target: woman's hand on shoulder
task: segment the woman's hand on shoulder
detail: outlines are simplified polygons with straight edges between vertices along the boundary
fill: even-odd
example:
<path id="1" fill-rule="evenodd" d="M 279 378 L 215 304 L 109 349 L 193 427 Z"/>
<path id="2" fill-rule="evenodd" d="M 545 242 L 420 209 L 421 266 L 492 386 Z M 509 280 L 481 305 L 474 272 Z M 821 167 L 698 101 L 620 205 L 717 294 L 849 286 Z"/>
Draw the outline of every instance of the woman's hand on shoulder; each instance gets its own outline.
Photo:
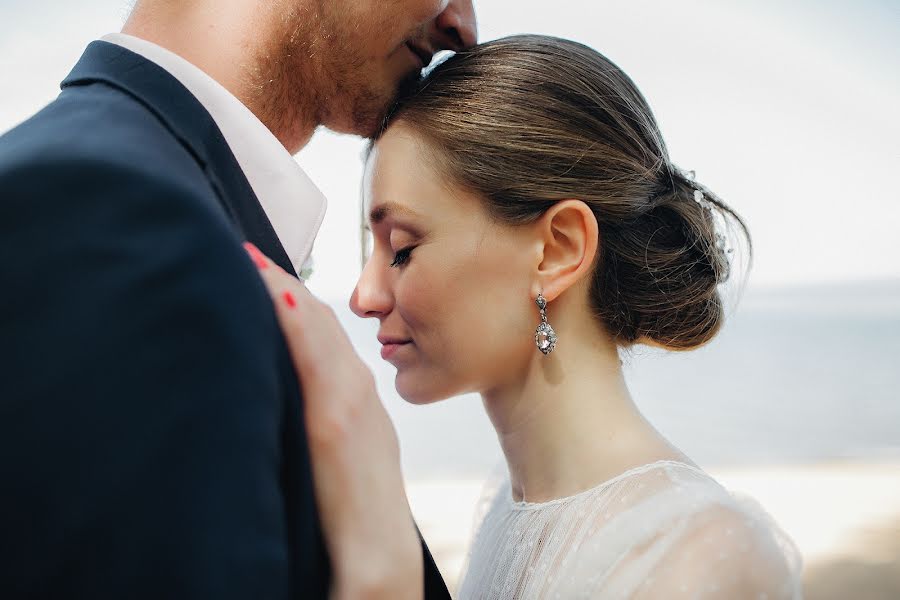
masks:
<path id="1" fill-rule="evenodd" d="M 319 513 L 335 573 L 335 598 L 421 598 L 424 590 L 422 548 L 408 505 L 400 465 L 399 443 L 392 423 L 378 396 L 372 374 L 356 353 L 332 309 L 312 296 L 302 283 L 276 265 L 250 243 L 246 248 L 270 293 L 298 375 L 304 398 L 304 411 Z"/>

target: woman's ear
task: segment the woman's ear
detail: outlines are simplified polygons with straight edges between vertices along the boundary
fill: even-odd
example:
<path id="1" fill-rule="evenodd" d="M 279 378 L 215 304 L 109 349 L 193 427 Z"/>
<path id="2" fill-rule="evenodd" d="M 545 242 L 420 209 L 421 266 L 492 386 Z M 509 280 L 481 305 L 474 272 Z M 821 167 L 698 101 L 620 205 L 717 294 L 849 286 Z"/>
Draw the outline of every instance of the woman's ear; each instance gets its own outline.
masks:
<path id="1" fill-rule="evenodd" d="M 539 290 L 549 302 L 553 300 L 583 278 L 592 272 L 598 248 L 599 229 L 596 217 L 590 208 L 583 201 L 571 199 L 558 202 L 546 212 L 535 224 L 537 234 L 542 244 L 542 254 L 535 283 L 541 287 L 534 291 L 535 296 Z"/>

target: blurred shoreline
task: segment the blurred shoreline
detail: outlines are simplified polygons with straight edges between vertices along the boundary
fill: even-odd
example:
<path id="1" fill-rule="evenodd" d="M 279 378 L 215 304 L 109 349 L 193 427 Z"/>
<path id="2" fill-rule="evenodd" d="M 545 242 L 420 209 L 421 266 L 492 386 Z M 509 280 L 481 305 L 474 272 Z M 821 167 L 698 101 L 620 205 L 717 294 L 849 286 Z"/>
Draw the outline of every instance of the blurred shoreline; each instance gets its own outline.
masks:
<path id="1" fill-rule="evenodd" d="M 759 502 L 795 542 L 803 556 L 806 599 L 827 600 L 852 597 L 856 600 L 900 599 L 900 459 L 829 461 L 783 465 L 712 468 L 706 469 L 729 490 L 750 496 Z M 441 478 L 409 480 L 407 489 L 413 514 L 452 592 L 456 587 L 472 531 L 475 506 L 481 494 L 483 480 Z"/>

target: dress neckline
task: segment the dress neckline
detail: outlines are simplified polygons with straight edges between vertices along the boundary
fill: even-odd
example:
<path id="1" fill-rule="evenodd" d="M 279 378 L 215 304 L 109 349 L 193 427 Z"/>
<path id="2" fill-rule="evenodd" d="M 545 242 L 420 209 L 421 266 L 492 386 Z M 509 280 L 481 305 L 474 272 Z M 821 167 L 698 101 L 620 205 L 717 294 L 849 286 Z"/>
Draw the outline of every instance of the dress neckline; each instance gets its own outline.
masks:
<path id="1" fill-rule="evenodd" d="M 507 479 L 506 492 L 508 503 L 513 510 L 535 510 L 566 503 L 573 500 L 586 496 L 611 486 L 627 478 L 642 474 L 655 469 L 668 466 L 684 468 L 697 473 L 708 476 L 703 470 L 693 465 L 680 461 L 663 459 L 628 469 L 620 474 L 602 482 L 595 486 L 568 496 L 541 502 L 517 501 L 513 500 L 511 488 Z"/>

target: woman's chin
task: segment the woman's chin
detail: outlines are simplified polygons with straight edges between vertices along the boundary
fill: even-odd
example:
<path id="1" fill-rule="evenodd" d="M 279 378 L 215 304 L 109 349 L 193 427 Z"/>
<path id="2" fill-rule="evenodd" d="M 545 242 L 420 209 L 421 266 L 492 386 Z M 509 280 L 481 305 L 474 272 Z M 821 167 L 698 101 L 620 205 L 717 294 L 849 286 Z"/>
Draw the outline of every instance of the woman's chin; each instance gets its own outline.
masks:
<path id="1" fill-rule="evenodd" d="M 425 405 L 433 403 L 449 398 L 452 394 L 446 392 L 435 387 L 434 380 L 430 380 L 426 378 L 413 377 L 409 374 L 398 371 L 395 380 L 395 387 L 400 397 L 410 404 L 419 405 Z"/>

